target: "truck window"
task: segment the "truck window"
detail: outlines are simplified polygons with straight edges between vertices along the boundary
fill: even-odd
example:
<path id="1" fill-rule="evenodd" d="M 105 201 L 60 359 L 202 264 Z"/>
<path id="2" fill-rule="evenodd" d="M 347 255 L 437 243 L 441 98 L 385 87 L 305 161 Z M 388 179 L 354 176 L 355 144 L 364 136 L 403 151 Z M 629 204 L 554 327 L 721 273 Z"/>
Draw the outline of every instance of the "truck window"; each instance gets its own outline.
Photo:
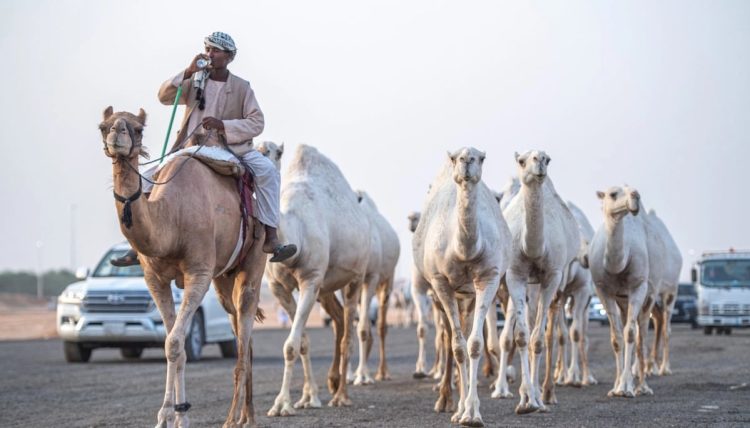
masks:
<path id="1" fill-rule="evenodd" d="M 705 261 L 702 265 L 701 283 L 706 286 L 729 287 L 746 287 L 750 286 L 750 260 L 744 260 L 738 259 L 736 260 L 715 260 Z"/>
<path id="2" fill-rule="evenodd" d="M 110 259 L 121 257 L 127 252 L 127 248 L 122 250 L 111 250 L 104 256 L 97 266 L 92 275 L 92 277 L 143 277 L 144 275 L 143 271 L 140 265 L 137 265 L 125 267 L 117 267 L 110 264 Z"/>

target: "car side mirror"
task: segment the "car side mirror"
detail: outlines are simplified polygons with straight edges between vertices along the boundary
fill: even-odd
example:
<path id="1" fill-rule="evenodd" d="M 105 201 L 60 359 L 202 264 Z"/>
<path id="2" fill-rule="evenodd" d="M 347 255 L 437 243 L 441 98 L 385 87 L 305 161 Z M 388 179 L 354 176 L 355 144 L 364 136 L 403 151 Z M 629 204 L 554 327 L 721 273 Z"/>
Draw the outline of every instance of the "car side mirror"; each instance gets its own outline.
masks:
<path id="1" fill-rule="evenodd" d="M 693 267 L 691 270 L 691 280 L 693 283 L 697 283 L 697 269 Z"/>
<path id="2" fill-rule="evenodd" d="M 80 267 L 76 269 L 75 275 L 76 279 L 81 280 L 85 280 L 89 275 L 89 268 L 85 267 Z"/>

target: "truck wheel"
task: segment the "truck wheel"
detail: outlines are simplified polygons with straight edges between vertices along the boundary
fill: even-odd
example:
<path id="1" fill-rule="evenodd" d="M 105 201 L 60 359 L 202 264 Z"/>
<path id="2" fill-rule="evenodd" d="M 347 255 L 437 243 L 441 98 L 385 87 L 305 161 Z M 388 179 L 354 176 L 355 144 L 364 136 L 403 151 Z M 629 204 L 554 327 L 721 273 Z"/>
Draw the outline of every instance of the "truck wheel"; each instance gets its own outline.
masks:
<path id="1" fill-rule="evenodd" d="M 132 360 L 133 359 L 139 359 L 142 354 L 144 349 L 141 347 L 124 347 L 120 349 L 121 356 L 126 359 Z"/>
<path id="2" fill-rule="evenodd" d="M 220 348 L 221 354 L 223 358 L 237 358 L 238 353 L 237 348 L 237 343 L 236 339 L 232 339 L 234 340 L 224 341 L 218 343 Z"/>
<path id="3" fill-rule="evenodd" d="M 731 335 L 732 331 L 733 330 L 729 327 L 726 327 L 724 331 L 724 334 L 728 336 L 729 335 Z"/>
<path id="4" fill-rule="evenodd" d="M 186 358 L 188 362 L 192 362 L 199 361 L 201 358 L 203 345 L 205 341 L 205 336 L 203 322 L 203 317 L 201 312 L 197 311 L 194 315 L 191 325 L 185 340 L 185 344 Z"/>
<path id="5" fill-rule="evenodd" d="M 76 363 L 84 363 L 89 361 L 91 356 L 92 350 L 91 348 L 84 347 L 81 343 L 64 341 L 64 352 L 65 358 L 67 362 Z"/>
<path id="6" fill-rule="evenodd" d="M 708 326 L 704 327 L 704 334 L 707 335 L 711 335 L 712 333 L 712 327 Z M 718 331 L 717 329 L 717 333 L 718 335 Z"/>

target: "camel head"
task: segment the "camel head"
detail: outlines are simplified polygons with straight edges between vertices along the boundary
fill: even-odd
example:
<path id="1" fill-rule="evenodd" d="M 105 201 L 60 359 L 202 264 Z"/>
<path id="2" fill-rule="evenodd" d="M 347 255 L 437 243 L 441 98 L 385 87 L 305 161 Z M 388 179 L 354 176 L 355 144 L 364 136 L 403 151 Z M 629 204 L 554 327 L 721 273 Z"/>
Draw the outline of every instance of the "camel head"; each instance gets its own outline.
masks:
<path id="1" fill-rule="evenodd" d="M 263 141 L 258 145 L 257 150 L 264 156 L 270 159 L 274 164 L 277 170 L 280 170 L 280 164 L 281 158 L 284 152 L 284 142 L 280 145 L 270 141 Z"/>
<path id="2" fill-rule="evenodd" d="M 453 166 L 453 177 L 455 182 L 460 185 L 477 184 L 481 179 L 483 162 L 485 158 L 485 153 L 471 147 L 465 147 L 453 153 L 448 152 L 448 156 Z"/>
<path id="3" fill-rule="evenodd" d="M 520 188 L 520 182 L 518 178 L 514 177 L 511 177 L 501 191 L 496 193 L 496 198 L 502 210 L 506 208 L 515 195 L 519 192 Z"/>
<path id="4" fill-rule="evenodd" d="M 421 213 L 413 211 L 409 213 L 407 217 L 409 221 L 409 230 L 414 233 L 419 223 L 421 217 Z"/>
<path id="5" fill-rule="evenodd" d="M 544 181 L 547 175 L 547 168 L 551 160 L 551 159 L 544 151 L 530 150 L 521 155 L 515 152 L 515 158 L 517 163 L 519 180 L 525 185 L 540 184 Z"/>
<path id="6" fill-rule="evenodd" d="M 636 189 L 625 186 L 621 187 L 615 186 L 603 191 L 597 191 L 597 196 L 602 202 L 602 209 L 606 217 L 611 217 L 618 220 L 630 213 L 634 215 L 638 215 L 640 208 L 640 197 L 639 193 Z"/>
<path id="7" fill-rule="evenodd" d="M 142 146 L 143 129 L 146 121 L 146 114 L 144 110 L 140 108 L 138 116 L 128 112 L 119 112 L 113 113 L 113 108 L 110 106 L 105 109 L 103 116 L 103 120 L 99 126 L 103 139 L 105 155 L 112 158 L 131 159 L 140 155 L 147 158 L 148 154 Z"/>

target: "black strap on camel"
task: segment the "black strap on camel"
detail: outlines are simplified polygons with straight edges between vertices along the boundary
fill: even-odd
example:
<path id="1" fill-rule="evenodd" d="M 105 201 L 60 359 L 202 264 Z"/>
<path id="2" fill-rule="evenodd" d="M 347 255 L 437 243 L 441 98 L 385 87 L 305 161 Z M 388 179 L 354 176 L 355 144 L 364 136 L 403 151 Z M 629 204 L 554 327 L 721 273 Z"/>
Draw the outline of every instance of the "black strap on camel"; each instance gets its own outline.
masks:
<path id="1" fill-rule="evenodd" d="M 132 218 L 132 213 L 131 204 L 140 198 L 142 191 L 142 181 L 139 177 L 139 188 L 134 194 L 127 198 L 123 196 L 119 195 L 114 191 L 113 192 L 114 198 L 119 202 L 124 203 L 122 215 L 120 219 L 122 223 L 125 227 L 129 229 L 133 225 Z"/>
<path id="2" fill-rule="evenodd" d="M 191 408 L 191 404 L 189 402 L 185 402 L 180 404 L 176 404 L 174 407 L 175 412 L 179 412 L 182 413 L 186 412 Z"/>

